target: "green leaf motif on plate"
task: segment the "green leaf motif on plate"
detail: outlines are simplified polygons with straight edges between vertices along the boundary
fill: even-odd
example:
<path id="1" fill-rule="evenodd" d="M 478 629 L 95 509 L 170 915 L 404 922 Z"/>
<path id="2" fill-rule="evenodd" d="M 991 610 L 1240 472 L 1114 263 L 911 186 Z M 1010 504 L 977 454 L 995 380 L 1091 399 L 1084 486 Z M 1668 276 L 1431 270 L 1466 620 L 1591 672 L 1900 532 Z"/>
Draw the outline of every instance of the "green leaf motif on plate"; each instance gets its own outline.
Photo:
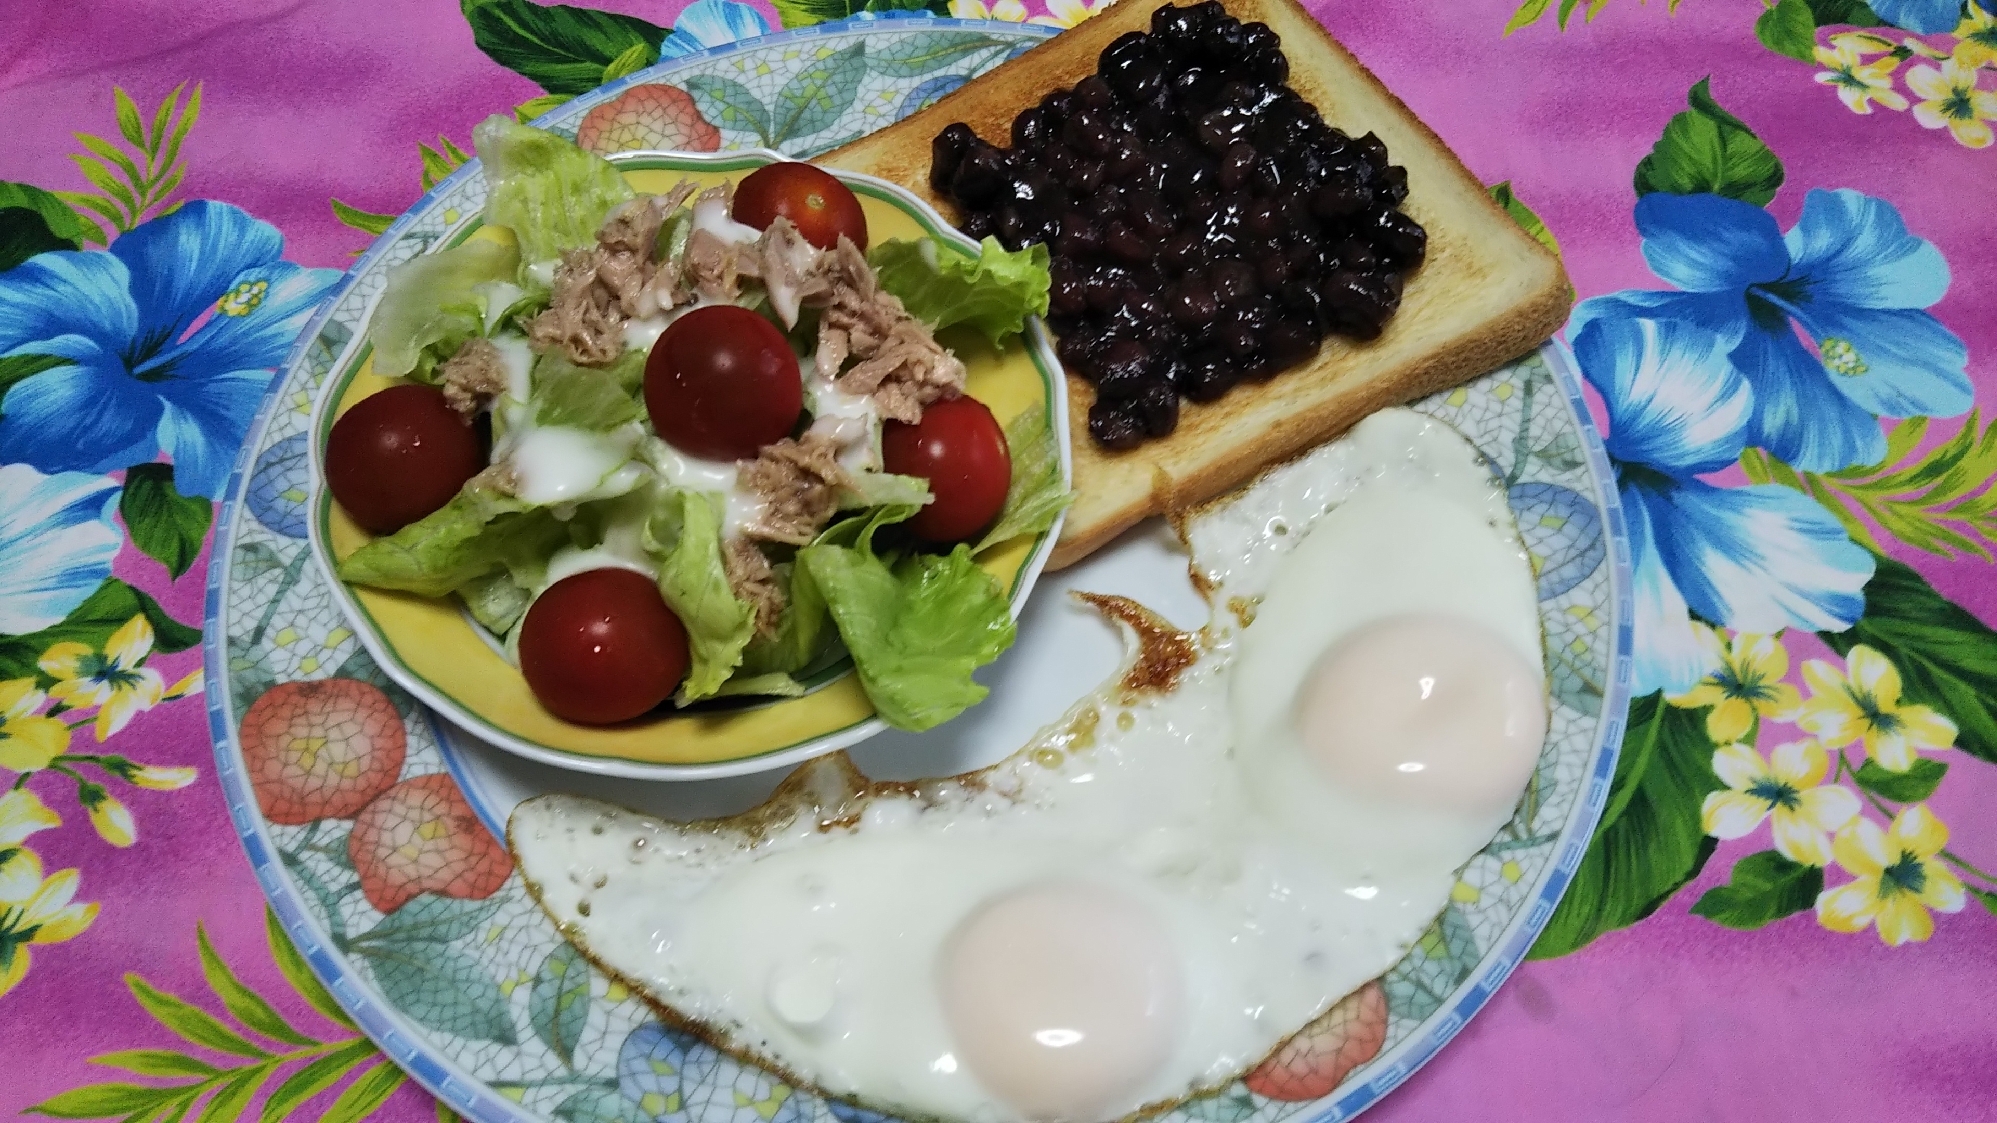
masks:
<path id="1" fill-rule="evenodd" d="M 174 620 L 152 597 L 115 578 L 108 579 L 64 620 L 39 632 L 15 636 L 0 636 L 0 679 L 39 677 L 45 687 L 54 681 L 41 673 L 37 660 L 52 644 L 77 641 L 99 652 L 113 633 L 136 616 L 144 616 L 155 632 L 154 653 L 182 652 L 200 642 L 200 631 Z"/>
<path id="2" fill-rule="evenodd" d="M 695 75 L 686 79 L 684 85 L 703 115 L 718 127 L 735 131 L 754 133 L 763 146 L 771 143 L 769 110 L 756 95 L 745 86 L 730 79 L 705 75 Z"/>
<path id="3" fill-rule="evenodd" d="M 788 29 L 847 19 L 860 14 L 899 11 L 927 11 L 940 16 L 949 15 L 948 0 L 772 0 L 783 27 Z"/>
<path id="4" fill-rule="evenodd" d="M 1637 166 L 1633 183 L 1638 196 L 1659 192 L 1674 194 L 1712 193 L 1765 207 L 1784 180 L 1783 165 L 1751 129 L 1713 100 L 1707 77 L 1693 86 L 1687 98 L 1691 109 L 1673 116 L 1654 147 Z"/>
<path id="5" fill-rule="evenodd" d="M 366 932 L 352 938 L 352 943 L 381 945 L 449 943 L 477 932 L 495 913 L 500 902 L 496 900 L 473 901 L 425 893 L 416 897 Z"/>
<path id="6" fill-rule="evenodd" d="M 1900 803 L 1917 803 L 1931 797 L 1948 770 L 1948 766 L 1939 760 L 1917 759 L 1905 772 L 1893 772 L 1868 759 L 1857 769 L 1856 780 L 1861 787 L 1884 799 Z"/>
<path id="7" fill-rule="evenodd" d="M 561 943 L 545 958 L 530 985 L 528 1012 L 530 1023 L 538 1036 L 568 1065 L 574 1065 L 574 1054 L 589 1014 L 591 973 L 587 961 L 569 943 Z"/>
<path id="8" fill-rule="evenodd" d="M 877 73 L 892 77 L 911 77 L 931 73 L 982 51 L 1011 44 L 980 33 L 940 32 L 929 36 L 904 36 L 872 51 L 867 57 L 867 66 Z"/>
<path id="9" fill-rule="evenodd" d="M 388 944 L 356 943 L 351 950 L 367 959 L 383 996 L 403 1014 L 434 1030 L 474 1040 L 513 1046 L 518 1040 L 507 1001 L 487 968 L 474 958 L 445 944 L 411 941 Z"/>
<path id="10" fill-rule="evenodd" d="M 1408 954 L 1382 980 L 1390 1012 L 1416 1022 L 1424 1019 L 1441 1007 L 1452 991 L 1466 979 L 1477 963 L 1480 953 L 1468 920 L 1454 903 L 1449 903 Z"/>
<path id="11" fill-rule="evenodd" d="M 1710 766 L 1715 748 L 1705 731 L 1704 712 L 1671 707 L 1658 692 L 1633 701 L 1607 804 L 1578 872 L 1528 957 L 1542 960 L 1577 951 L 1604 933 L 1640 921 L 1699 872 L 1715 846 L 1700 822 L 1704 797 L 1723 787 Z"/>
<path id="12" fill-rule="evenodd" d="M 659 47 L 669 30 L 636 17 L 564 5 L 539 5 L 527 0 L 461 0 L 461 11 L 471 28 L 476 46 L 497 63 L 533 81 L 551 95 L 580 95 L 606 82 L 606 71 L 638 47 L 644 60 L 635 70 L 658 60 Z"/>
<path id="13" fill-rule="evenodd" d="M 554 1108 L 553 1115 L 567 1123 L 648 1123 L 650 1118 L 633 1103 L 614 1089 L 591 1087 L 573 1093 Z"/>
<path id="14" fill-rule="evenodd" d="M 831 126 L 852 105 L 866 70 L 866 47 L 863 41 L 830 54 L 798 73 L 777 92 L 771 139 L 778 144 L 817 133 Z"/>
<path id="15" fill-rule="evenodd" d="M 1823 869 L 1798 863 L 1771 849 L 1746 856 L 1734 864 L 1728 884 L 1708 891 L 1691 907 L 1691 912 L 1727 927 L 1742 930 L 1755 930 L 1775 921 L 1812 908 L 1825 883 Z"/>
<path id="16" fill-rule="evenodd" d="M 1775 53 L 1806 62 L 1814 62 L 1816 19 L 1809 0 L 1781 0 L 1761 14 L 1754 24 L 1755 35 L 1764 46 Z"/>
<path id="17" fill-rule="evenodd" d="M 1175 1114 L 1181 1114 L 1203 1123 L 1242 1123 L 1255 1115 L 1258 1109 L 1256 1101 L 1245 1085 L 1238 1083 L 1219 1092 L 1184 1102 Z"/>
<path id="18" fill-rule="evenodd" d="M 1858 644 L 1868 645 L 1886 657 L 1901 672 L 1901 703 L 1927 705 L 1958 725 L 1956 747 L 1984 761 L 1997 764 L 1997 711 L 1988 700 L 1997 697 L 1997 633 L 1963 608 L 1944 598 L 1910 566 L 1883 555 L 1875 555 L 1875 574 L 1865 587 L 1866 612 L 1848 631 L 1818 633 L 1820 639 L 1843 656 Z"/>
<path id="19" fill-rule="evenodd" d="M 206 499 L 181 495 L 175 487 L 172 465 L 151 463 L 128 468 L 120 502 L 120 512 L 135 547 L 162 564 L 175 580 L 184 574 L 199 555 L 213 519 L 213 505 Z"/>

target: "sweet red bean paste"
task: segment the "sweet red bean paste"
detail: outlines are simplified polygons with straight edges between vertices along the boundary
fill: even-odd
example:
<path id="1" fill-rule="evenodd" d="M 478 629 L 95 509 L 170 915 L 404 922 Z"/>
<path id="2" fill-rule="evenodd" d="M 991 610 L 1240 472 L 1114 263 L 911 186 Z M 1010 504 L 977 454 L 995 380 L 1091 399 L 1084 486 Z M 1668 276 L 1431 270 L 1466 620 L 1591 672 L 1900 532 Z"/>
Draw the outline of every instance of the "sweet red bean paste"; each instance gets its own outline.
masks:
<path id="1" fill-rule="evenodd" d="M 996 147 L 955 122 L 933 139 L 932 186 L 960 206 L 965 234 L 996 237 L 1008 249 L 1044 242 L 1053 257 L 1049 320 L 1064 363 L 1098 389 L 1088 428 L 1099 445 L 1121 451 L 1176 429 L 1181 398 L 1215 401 L 1241 381 L 1266 379 L 1311 357 L 1326 335 L 1373 339 L 1398 308 L 1405 275 L 1422 264 L 1426 231 L 1398 208 L 1408 195 L 1406 169 L 1390 164 L 1385 144 L 1371 133 L 1355 139 L 1324 122 L 1318 111 L 1285 84 L 1290 70 L 1277 35 L 1264 23 L 1242 23 L 1211 2 L 1158 8 L 1148 33 L 1127 32 L 1101 53 L 1097 73 L 1019 113 L 1011 125 L 1011 147 Z"/>

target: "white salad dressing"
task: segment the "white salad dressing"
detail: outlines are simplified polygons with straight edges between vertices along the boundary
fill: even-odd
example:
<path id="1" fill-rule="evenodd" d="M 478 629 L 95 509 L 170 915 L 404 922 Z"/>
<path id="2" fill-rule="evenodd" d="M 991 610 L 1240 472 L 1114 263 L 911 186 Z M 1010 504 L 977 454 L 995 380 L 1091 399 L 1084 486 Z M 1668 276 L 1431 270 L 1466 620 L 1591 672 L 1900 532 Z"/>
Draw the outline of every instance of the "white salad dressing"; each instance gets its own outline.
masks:
<path id="1" fill-rule="evenodd" d="M 529 264 L 524 267 L 525 274 L 538 285 L 543 288 L 552 288 L 555 273 L 558 263 L 554 258 Z"/>
<path id="2" fill-rule="evenodd" d="M 605 527 L 603 542 L 587 549 L 570 546 L 559 549 L 549 559 L 543 588 L 581 572 L 604 568 L 619 568 L 634 571 L 656 580 L 659 566 L 643 546 L 643 517 L 614 520 Z"/>
<path id="3" fill-rule="evenodd" d="M 767 505 L 765 501 L 739 485 L 739 466 L 737 462 L 708 460 L 687 455 L 659 438 L 654 437 L 647 440 L 643 455 L 666 486 L 721 495 L 724 502 L 723 537 L 732 537 L 762 518 Z"/>
<path id="4" fill-rule="evenodd" d="M 531 392 L 531 369 L 535 358 L 525 337 L 510 332 L 490 336 L 490 342 L 498 353 L 505 369 L 507 380 L 506 396 L 519 403 L 528 402 Z"/>
<path id="5" fill-rule="evenodd" d="M 474 291 L 482 293 L 485 301 L 484 316 L 484 332 L 491 337 L 499 326 L 500 318 L 525 295 L 525 290 L 516 284 L 504 281 L 488 281 L 474 287 Z"/>
<path id="6" fill-rule="evenodd" d="M 520 431 L 507 457 L 518 478 L 517 496 L 532 505 L 572 504 L 624 494 L 641 482 L 646 470 L 630 460 L 637 441 L 632 426 L 604 435 L 564 426 L 532 426 Z"/>
<path id="7" fill-rule="evenodd" d="M 712 197 L 698 197 L 692 208 L 693 230 L 704 230 L 726 242 L 754 244 L 761 239 L 763 231 L 733 220 L 729 213 L 728 201 L 719 195 Z"/>

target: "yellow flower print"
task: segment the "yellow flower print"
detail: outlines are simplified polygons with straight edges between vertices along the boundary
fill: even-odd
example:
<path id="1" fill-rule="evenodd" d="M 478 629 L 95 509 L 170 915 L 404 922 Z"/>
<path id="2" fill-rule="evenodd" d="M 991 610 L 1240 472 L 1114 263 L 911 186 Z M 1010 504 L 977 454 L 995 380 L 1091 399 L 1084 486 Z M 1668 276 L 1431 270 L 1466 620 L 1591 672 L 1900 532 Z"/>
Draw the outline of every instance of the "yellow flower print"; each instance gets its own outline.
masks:
<path id="1" fill-rule="evenodd" d="M 1702 827 L 1707 834 L 1727 841 L 1744 837 L 1770 816 L 1775 849 L 1789 859 L 1809 866 L 1828 866 L 1833 854 L 1828 834 L 1850 822 L 1861 810 L 1856 795 L 1838 785 L 1821 786 L 1828 769 L 1827 753 L 1816 740 L 1806 739 L 1777 746 L 1765 760 L 1752 746 L 1736 743 L 1724 745 L 1714 755 L 1712 768 L 1729 790 L 1708 794 L 1702 808 Z"/>
<path id="2" fill-rule="evenodd" d="M 142 665 L 152 649 L 155 632 L 143 615 L 136 615 L 114 633 L 100 653 L 81 643 L 68 642 L 52 645 L 38 663 L 44 673 L 58 680 L 49 694 L 71 708 L 100 707 L 95 724 L 95 735 L 101 743 L 125 727 L 134 716 L 160 703 L 165 692 L 160 674 Z"/>
<path id="3" fill-rule="evenodd" d="M 78 796 L 89 816 L 93 826 L 104 840 L 120 848 L 130 847 L 136 839 L 136 823 L 129 809 L 101 785 L 85 782 L 78 786 Z"/>
<path id="4" fill-rule="evenodd" d="M 1906 79 L 1909 88 L 1922 100 L 1913 106 L 1913 114 L 1923 127 L 1933 129 L 1946 127 L 1958 142 L 1966 147 L 1979 149 L 1992 145 L 1993 133 L 1988 121 L 1997 120 L 1997 93 L 1976 88 L 1979 71 L 1952 58 L 1937 68 L 1920 65 L 1909 70 Z"/>
<path id="5" fill-rule="evenodd" d="M 1027 12 L 1020 0 L 998 0 L 989 8 L 979 0 L 950 0 L 949 11 L 951 16 L 964 19 L 994 19 L 1009 22 L 1024 22 L 1027 18 Z"/>
<path id="6" fill-rule="evenodd" d="M 26 773 L 46 768 L 69 747 L 70 729 L 62 721 L 36 714 L 48 697 L 37 688 L 33 679 L 17 679 L 0 683 L 0 767 L 18 773 Z"/>
<path id="7" fill-rule="evenodd" d="M 1948 840 L 1947 828 L 1923 804 L 1904 808 L 1885 832 L 1869 819 L 1858 819 L 1838 833 L 1832 845 L 1837 864 L 1856 879 L 1820 894 L 1815 905 L 1821 925 L 1837 932 L 1856 932 L 1876 922 L 1879 938 L 1889 946 L 1928 940 L 1934 928 L 1929 909 L 1950 913 L 1963 909 L 1967 895 L 1954 873 L 1932 858 L 1943 850 Z"/>
<path id="8" fill-rule="evenodd" d="M 1794 710 L 1801 700 L 1796 688 L 1782 681 L 1789 669 L 1789 653 L 1776 637 L 1747 634 L 1736 635 L 1730 643 L 1712 629 L 1698 623 L 1698 639 L 1718 668 L 1686 693 L 1668 699 L 1674 705 L 1687 708 L 1712 707 L 1706 722 L 1708 734 L 1717 745 L 1745 739 L 1757 718 L 1777 718 Z"/>
<path id="9" fill-rule="evenodd" d="M 1846 656 L 1847 672 L 1841 673 L 1828 661 L 1810 660 L 1804 664 L 1803 676 L 1812 693 L 1790 719 L 1832 748 L 1841 748 L 1860 738 L 1868 755 L 1884 769 L 1903 773 L 1916 762 L 1918 749 L 1944 749 L 1952 747 L 1957 730 L 1953 722 L 1926 706 L 1901 703 L 1901 679 L 1898 670 L 1882 655 L 1866 645 L 1855 645 Z"/>
<path id="10" fill-rule="evenodd" d="M 124 779 L 136 786 L 153 790 L 170 791 L 186 787 L 198 778 L 198 771 L 192 767 L 139 765 L 117 773 Z"/>
<path id="11" fill-rule="evenodd" d="M 1032 18 L 1031 23 L 1064 28 L 1073 28 L 1093 16 L 1101 13 L 1111 6 L 1116 0 L 1047 0 L 1048 15 Z"/>
<path id="12" fill-rule="evenodd" d="M 71 903 L 79 881 L 77 870 L 68 868 L 44 879 L 40 862 L 29 850 L 15 850 L 0 881 L 0 996 L 4 996 L 26 975 L 30 964 L 30 945 L 58 943 L 72 938 L 86 930 L 98 913 L 98 903 Z"/>
<path id="13" fill-rule="evenodd" d="M 1965 17 L 1954 33 L 1958 41 L 1951 57 L 1963 68 L 1970 69 L 1997 62 L 1997 18 L 1973 0 L 1969 1 Z"/>
<path id="14" fill-rule="evenodd" d="M 34 833 L 59 826 L 62 820 L 33 793 L 25 789 L 14 789 L 0 796 L 0 852 L 19 846 Z"/>
<path id="15" fill-rule="evenodd" d="M 1833 86 L 1848 109 L 1857 114 L 1871 114 L 1874 101 L 1894 111 L 1906 110 L 1908 104 L 1905 98 L 1895 90 L 1891 76 L 1899 61 L 1890 55 L 1868 62 L 1855 50 L 1843 47 L 1830 49 L 1820 46 L 1815 49 L 1816 61 L 1826 69 L 1814 75 L 1817 82 Z"/>

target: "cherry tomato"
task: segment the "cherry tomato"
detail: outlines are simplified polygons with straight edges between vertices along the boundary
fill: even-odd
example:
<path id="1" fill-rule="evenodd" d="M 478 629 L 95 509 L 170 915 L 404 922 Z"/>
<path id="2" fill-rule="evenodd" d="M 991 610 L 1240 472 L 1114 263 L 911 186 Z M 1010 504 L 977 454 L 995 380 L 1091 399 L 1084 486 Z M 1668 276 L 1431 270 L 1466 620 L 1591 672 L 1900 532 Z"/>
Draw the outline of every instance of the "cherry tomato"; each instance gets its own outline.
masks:
<path id="1" fill-rule="evenodd" d="M 363 399 L 336 420 L 329 434 L 326 449 L 326 480 L 340 506 L 362 527 L 375 535 L 387 535 L 445 506 L 487 462 L 482 443 L 472 425 L 448 405 L 441 391 L 428 385 L 406 384 L 387 388 Z"/>
<path id="2" fill-rule="evenodd" d="M 681 621 L 666 604 L 655 582 L 643 574 L 620 568 L 600 568 L 577 573 L 551 585 L 533 603 L 522 622 L 519 643 L 520 668 L 541 705 L 564 720 L 584 724 L 609 724 L 636 718 L 656 708 L 672 695 L 686 674 L 690 661 L 688 638 Z"/>
<path id="3" fill-rule="evenodd" d="M 808 163 L 788 162 L 765 165 L 737 183 L 731 215 L 736 221 L 763 230 L 778 216 L 789 218 L 806 241 L 820 249 L 834 249 L 842 233 L 863 251 L 868 247 L 868 232 L 862 207 L 854 193 L 834 176 Z"/>
<path id="4" fill-rule="evenodd" d="M 889 421 L 883 429 L 884 467 L 890 473 L 922 477 L 928 481 L 933 499 L 907 524 L 917 536 L 934 543 L 945 544 L 969 540 L 990 526 L 1002 510 L 1011 478 L 1011 463 L 1005 435 L 988 408 L 974 398 L 966 396 L 929 404 L 918 424 Z"/>
<path id="5" fill-rule="evenodd" d="M 777 326 L 750 310 L 732 305 L 714 305 L 696 309 L 675 320 L 655 343 L 647 361 L 644 394 L 652 424 L 661 437 L 678 450 L 697 457 L 718 460 L 752 459 L 762 447 L 790 435 L 804 406 L 798 359 Z"/>

